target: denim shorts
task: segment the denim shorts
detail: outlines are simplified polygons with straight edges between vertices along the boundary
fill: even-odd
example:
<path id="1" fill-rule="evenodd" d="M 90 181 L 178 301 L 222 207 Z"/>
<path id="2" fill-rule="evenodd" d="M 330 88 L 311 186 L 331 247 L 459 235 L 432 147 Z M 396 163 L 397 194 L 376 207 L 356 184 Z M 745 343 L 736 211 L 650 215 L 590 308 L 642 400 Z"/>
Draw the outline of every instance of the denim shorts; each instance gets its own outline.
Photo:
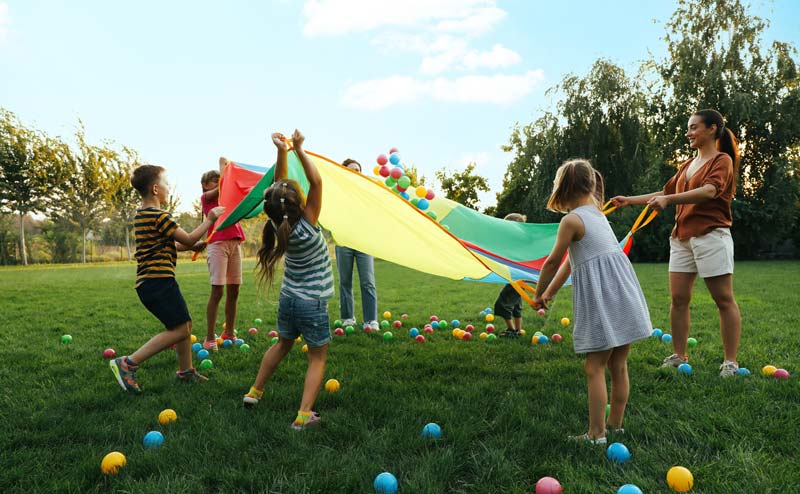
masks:
<path id="1" fill-rule="evenodd" d="M 291 297 L 281 296 L 279 301 L 278 320 L 278 331 L 281 338 L 288 339 L 295 339 L 302 334 L 309 347 L 319 347 L 329 343 L 331 339 L 330 326 L 327 307 L 327 300 L 310 300 Z"/>

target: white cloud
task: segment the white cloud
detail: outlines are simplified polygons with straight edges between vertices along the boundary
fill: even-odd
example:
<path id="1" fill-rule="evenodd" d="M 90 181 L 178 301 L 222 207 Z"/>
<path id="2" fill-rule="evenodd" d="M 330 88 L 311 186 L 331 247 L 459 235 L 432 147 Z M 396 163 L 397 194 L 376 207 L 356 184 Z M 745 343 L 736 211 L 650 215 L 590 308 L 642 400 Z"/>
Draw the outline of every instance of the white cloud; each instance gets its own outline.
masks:
<path id="1" fill-rule="evenodd" d="M 7 39 L 9 32 L 10 20 L 8 3 L 2 2 L 0 5 L 0 43 L 3 43 Z"/>
<path id="2" fill-rule="evenodd" d="M 466 76 L 454 79 L 441 77 L 431 80 L 416 79 L 411 77 L 395 75 L 387 78 L 362 81 L 348 86 L 342 97 L 342 103 L 351 107 L 369 110 L 379 110 L 398 104 L 407 104 L 426 98 L 438 101 L 507 104 L 524 97 L 534 90 L 544 78 L 541 69 L 520 75 Z"/>
<path id="3" fill-rule="evenodd" d="M 522 60 L 520 55 L 514 51 L 507 48 L 499 44 L 495 44 L 490 52 L 479 52 L 475 50 L 468 53 L 464 56 L 463 62 L 466 68 L 471 70 L 484 67 L 489 68 L 505 68 L 517 64 Z"/>
<path id="4" fill-rule="evenodd" d="M 474 70 L 482 68 L 488 68 L 492 69 L 505 68 L 519 63 L 522 59 L 518 53 L 499 44 L 495 44 L 491 51 L 469 50 L 467 43 L 462 40 L 443 35 L 431 47 L 429 51 L 438 53 L 424 57 L 420 65 L 420 73 L 428 75 L 435 75 L 452 68 L 460 70 Z"/>
<path id="5" fill-rule="evenodd" d="M 436 25 L 435 30 L 440 32 L 449 33 L 465 33 L 473 36 L 483 34 L 491 30 L 495 25 L 506 17 L 506 11 L 495 7 L 488 7 L 484 8 L 476 9 L 465 17 L 458 19 L 450 19 L 441 21 Z"/>
<path id="6" fill-rule="evenodd" d="M 385 26 L 412 26 L 434 21 L 460 21 L 464 23 L 478 12 L 487 8 L 499 10 L 495 8 L 495 0 L 406 0 L 402 1 L 390 0 L 307 0 L 303 8 L 303 15 L 305 19 L 303 34 L 310 36 L 339 35 L 354 32 L 366 32 Z M 469 22 L 480 25 L 476 20 Z"/>

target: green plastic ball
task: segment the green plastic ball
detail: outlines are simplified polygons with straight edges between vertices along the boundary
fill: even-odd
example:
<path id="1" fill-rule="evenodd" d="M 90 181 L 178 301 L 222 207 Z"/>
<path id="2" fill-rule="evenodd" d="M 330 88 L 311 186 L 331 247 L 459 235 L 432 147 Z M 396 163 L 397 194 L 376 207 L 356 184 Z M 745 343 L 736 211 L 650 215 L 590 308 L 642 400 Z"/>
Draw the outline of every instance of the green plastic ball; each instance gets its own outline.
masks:
<path id="1" fill-rule="evenodd" d="M 390 323 L 388 320 L 385 320 L 381 321 L 380 325 L 382 329 L 387 329 L 390 327 Z"/>
<path id="2" fill-rule="evenodd" d="M 689 347 L 696 347 L 698 342 L 697 341 L 695 338 L 688 338 L 687 342 Z"/>
<path id="3" fill-rule="evenodd" d="M 66 344 L 71 343 L 73 339 L 71 335 L 67 334 L 66 334 L 61 337 L 61 342 L 62 344 Z"/>
<path id="4" fill-rule="evenodd" d="M 280 339 L 276 336 L 271 339 L 271 344 L 276 344 L 279 340 Z"/>
<path id="5" fill-rule="evenodd" d="M 255 318 L 253 323 L 257 325 L 262 323 L 262 320 L 259 318 Z"/>
<path id="6" fill-rule="evenodd" d="M 383 339 L 386 341 L 390 341 L 393 339 L 393 335 L 391 332 L 387 331 L 388 332 L 383 333 Z"/>
<path id="7" fill-rule="evenodd" d="M 213 361 L 209 359 L 206 359 L 202 360 L 199 366 L 202 370 L 210 369 L 214 367 Z"/>
<path id="8" fill-rule="evenodd" d="M 492 341 L 496 340 L 497 336 L 493 333 L 489 333 L 487 337 L 487 341 Z"/>
<path id="9" fill-rule="evenodd" d="M 335 321 L 334 322 L 334 328 L 338 328 L 343 327 L 343 321 L 338 319 Z"/>
<path id="10" fill-rule="evenodd" d="M 348 326 L 345 328 L 345 332 L 348 334 L 353 334 L 355 331 L 353 327 L 352 326 Z"/>
<path id="11" fill-rule="evenodd" d="M 240 351 L 248 351 L 250 350 L 250 346 L 247 344 L 243 344 L 239 346 Z"/>

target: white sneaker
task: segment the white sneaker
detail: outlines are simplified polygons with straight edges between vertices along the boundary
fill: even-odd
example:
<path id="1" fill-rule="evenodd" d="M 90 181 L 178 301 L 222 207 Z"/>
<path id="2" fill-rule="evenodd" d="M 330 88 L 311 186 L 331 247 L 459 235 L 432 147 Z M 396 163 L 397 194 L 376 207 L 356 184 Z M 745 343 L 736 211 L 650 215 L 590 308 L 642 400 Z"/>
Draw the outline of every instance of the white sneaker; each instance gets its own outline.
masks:
<path id="1" fill-rule="evenodd" d="M 368 325 L 372 331 L 378 331 L 380 330 L 380 326 L 378 322 L 379 321 L 374 320 L 372 321 L 370 321 Z"/>
<path id="2" fill-rule="evenodd" d="M 342 324 L 344 327 L 351 326 L 355 327 L 356 326 L 356 322 L 355 318 L 351 318 L 343 320 Z"/>
<path id="3" fill-rule="evenodd" d="M 607 444 L 607 440 L 606 436 L 597 438 L 591 438 L 587 432 L 585 434 L 577 436 L 568 436 L 570 440 L 574 441 L 583 442 L 587 442 L 591 444 L 598 445 L 603 445 Z"/>
<path id="4" fill-rule="evenodd" d="M 672 354 L 664 359 L 660 368 L 677 367 L 684 363 L 688 363 L 688 358 L 682 357 L 676 354 Z"/>
<path id="5" fill-rule="evenodd" d="M 720 367 L 720 377 L 730 377 L 735 376 L 739 368 L 738 364 L 734 361 L 724 360 Z"/>

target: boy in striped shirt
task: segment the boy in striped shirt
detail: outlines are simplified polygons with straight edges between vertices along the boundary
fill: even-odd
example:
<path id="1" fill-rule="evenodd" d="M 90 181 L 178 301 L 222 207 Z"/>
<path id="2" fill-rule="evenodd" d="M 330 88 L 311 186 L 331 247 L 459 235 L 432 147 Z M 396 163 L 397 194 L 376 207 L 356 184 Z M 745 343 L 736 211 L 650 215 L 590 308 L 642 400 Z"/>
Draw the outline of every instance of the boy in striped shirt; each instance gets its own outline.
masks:
<path id="1" fill-rule="evenodd" d="M 203 223 L 189 234 L 180 228 L 169 213 L 160 209 L 168 201 L 169 189 L 165 168 L 153 165 L 141 165 L 133 170 L 131 182 L 142 198 L 141 206 L 137 211 L 134 221 L 137 266 L 136 291 L 142 303 L 164 325 L 165 330 L 154 336 L 134 353 L 110 361 L 110 367 L 121 387 L 126 391 L 141 392 L 136 377 L 136 373 L 141 363 L 156 354 L 175 345 L 178 357 L 179 369 L 176 376 L 181 380 L 199 382 L 208 380 L 193 368 L 191 346 L 192 322 L 185 301 L 175 280 L 175 267 L 177 259 L 177 250 L 197 250 L 203 247 L 202 242 L 198 242 L 219 215 L 224 212 L 224 207 L 217 207 L 211 210 Z"/>

